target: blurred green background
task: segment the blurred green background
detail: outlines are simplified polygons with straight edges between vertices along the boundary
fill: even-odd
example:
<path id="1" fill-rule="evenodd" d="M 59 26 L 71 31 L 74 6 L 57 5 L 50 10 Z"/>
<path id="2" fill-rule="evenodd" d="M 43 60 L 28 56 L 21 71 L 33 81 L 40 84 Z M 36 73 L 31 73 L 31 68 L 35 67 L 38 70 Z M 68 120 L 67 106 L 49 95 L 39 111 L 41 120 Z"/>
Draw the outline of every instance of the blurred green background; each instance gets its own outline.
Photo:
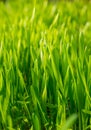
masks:
<path id="1" fill-rule="evenodd" d="M 91 2 L 91 0 L 47 0 L 51 2 L 64 1 L 69 1 L 74 2 L 72 1 L 77 1 L 81 2 L 82 1 L 87 2 Z M 4 2 L 13 1 L 17 1 L 18 3 L 19 0 L 0 0 L 0 1 Z M 30 0 L 25 0 L 28 1 L 32 1 Z M 24 0 L 21 0 L 22 1 Z M 39 0 L 39 1 L 40 1 L 41 0 Z"/>

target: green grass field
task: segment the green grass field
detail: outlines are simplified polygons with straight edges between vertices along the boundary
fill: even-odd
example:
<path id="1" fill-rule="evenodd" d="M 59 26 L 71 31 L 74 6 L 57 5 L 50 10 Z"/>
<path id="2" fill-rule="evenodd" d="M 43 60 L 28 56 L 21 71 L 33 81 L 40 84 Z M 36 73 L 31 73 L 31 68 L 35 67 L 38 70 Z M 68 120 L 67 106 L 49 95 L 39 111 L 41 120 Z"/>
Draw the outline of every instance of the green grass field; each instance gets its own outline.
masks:
<path id="1" fill-rule="evenodd" d="M 14 1 L 4 3 L 0 2 L 0 130 L 91 130 L 91 3 L 81 2 L 49 2 L 46 0 L 35 0 L 37 1 L 29 0 L 22 0 Z"/>

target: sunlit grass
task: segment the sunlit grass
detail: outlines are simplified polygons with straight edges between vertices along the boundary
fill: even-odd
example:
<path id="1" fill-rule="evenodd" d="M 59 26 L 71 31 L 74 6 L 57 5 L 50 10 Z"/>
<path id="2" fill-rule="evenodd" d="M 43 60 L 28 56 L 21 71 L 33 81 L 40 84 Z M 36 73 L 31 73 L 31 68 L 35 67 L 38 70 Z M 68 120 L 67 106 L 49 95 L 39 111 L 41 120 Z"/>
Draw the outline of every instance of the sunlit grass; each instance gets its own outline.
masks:
<path id="1" fill-rule="evenodd" d="M 40 1 L 22 2 L 7 2 L 6 4 L 0 3 L 0 130 L 91 130 L 91 44 L 91 37 L 90 39 L 91 31 L 91 14 L 90 3 L 68 2 L 52 3 L 48 3 L 46 0 L 41 2 Z"/>

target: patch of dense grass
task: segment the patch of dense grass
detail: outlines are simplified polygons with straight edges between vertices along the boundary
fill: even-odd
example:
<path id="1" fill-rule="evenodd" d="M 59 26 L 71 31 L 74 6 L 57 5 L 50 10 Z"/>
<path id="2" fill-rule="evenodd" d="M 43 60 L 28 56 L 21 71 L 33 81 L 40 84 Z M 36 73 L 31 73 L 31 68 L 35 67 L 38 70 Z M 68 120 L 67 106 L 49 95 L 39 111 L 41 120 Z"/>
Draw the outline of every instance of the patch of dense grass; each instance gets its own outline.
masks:
<path id="1" fill-rule="evenodd" d="M 46 1 L 26 2 L 23 1 L 19 3 L 15 2 L 7 2 L 6 4 L 0 3 L 0 130 L 91 130 L 91 12 L 90 3 L 79 3 L 75 2 L 71 3 L 67 2 L 53 3 L 49 3 L 45 0 Z"/>

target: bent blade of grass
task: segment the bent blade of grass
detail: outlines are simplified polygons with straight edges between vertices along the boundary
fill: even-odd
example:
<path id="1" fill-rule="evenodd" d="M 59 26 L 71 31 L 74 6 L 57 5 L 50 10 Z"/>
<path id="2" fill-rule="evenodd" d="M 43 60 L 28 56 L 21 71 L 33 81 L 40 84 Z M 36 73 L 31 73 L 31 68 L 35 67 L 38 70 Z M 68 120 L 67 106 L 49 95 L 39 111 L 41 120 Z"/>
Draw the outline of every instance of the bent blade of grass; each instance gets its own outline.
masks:
<path id="1" fill-rule="evenodd" d="M 67 120 L 63 127 L 62 126 L 61 130 L 66 130 L 73 125 L 73 124 L 76 120 L 77 118 L 77 114 L 74 114 L 70 116 Z"/>
<path id="2" fill-rule="evenodd" d="M 89 125 L 83 130 L 88 130 L 89 129 L 90 130 L 91 129 L 91 125 Z"/>
<path id="3" fill-rule="evenodd" d="M 83 109 L 82 112 L 86 114 L 91 115 L 91 111 Z"/>

